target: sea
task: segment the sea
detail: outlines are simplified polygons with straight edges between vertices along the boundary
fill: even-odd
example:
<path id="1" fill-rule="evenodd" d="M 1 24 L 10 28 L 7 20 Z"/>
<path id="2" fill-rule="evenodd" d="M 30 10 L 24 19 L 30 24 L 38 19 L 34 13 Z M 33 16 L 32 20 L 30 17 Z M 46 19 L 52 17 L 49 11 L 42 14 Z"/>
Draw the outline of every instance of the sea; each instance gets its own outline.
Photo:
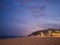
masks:
<path id="1" fill-rule="evenodd" d="M 15 38 L 20 38 L 25 37 L 27 36 L 0 36 L 0 39 L 4 39 Z"/>

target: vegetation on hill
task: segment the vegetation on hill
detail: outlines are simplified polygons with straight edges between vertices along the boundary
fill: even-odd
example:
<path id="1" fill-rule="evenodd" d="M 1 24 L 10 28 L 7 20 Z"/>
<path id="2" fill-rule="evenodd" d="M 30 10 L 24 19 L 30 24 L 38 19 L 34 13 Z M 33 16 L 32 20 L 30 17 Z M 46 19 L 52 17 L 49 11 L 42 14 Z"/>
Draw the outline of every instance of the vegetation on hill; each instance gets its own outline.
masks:
<path id="1" fill-rule="evenodd" d="M 36 35 L 43 36 L 41 35 L 46 36 L 60 36 L 60 29 L 55 29 L 49 28 L 47 29 L 34 32 L 27 36 L 38 36 Z"/>

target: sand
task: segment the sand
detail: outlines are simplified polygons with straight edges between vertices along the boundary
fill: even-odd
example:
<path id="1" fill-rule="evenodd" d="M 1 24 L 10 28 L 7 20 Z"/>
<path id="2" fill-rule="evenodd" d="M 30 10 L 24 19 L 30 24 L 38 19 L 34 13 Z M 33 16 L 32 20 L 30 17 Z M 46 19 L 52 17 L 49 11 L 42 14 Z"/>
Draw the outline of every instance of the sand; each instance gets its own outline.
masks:
<path id="1" fill-rule="evenodd" d="M 22 38 L 16 38 L 4 39 L 0 39 L 0 45 L 60 45 L 60 37 L 24 37 Z"/>

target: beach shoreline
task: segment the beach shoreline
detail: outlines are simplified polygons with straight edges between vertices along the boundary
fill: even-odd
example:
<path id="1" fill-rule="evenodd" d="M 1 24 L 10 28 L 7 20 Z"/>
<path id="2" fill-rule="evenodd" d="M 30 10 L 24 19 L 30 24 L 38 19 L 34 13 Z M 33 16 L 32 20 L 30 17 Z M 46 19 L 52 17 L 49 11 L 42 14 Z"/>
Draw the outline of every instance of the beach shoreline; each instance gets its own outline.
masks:
<path id="1" fill-rule="evenodd" d="M 0 39 L 0 45 L 60 45 L 60 37 L 43 37 L 31 36 L 32 37 L 28 37 L 16 38 L 4 39 Z"/>

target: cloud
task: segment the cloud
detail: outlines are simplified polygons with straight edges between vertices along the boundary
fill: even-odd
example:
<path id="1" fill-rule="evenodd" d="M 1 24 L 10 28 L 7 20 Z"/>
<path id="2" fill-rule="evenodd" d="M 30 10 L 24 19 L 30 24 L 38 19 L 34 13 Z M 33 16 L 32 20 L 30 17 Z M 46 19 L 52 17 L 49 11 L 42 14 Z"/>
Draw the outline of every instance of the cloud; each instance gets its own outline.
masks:
<path id="1" fill-rule="evenodd" d="M 42 27 L 47 28 L 55 28 L 60 29 L 60 25 L 56 24 L 44 24 L 44 26 Z"/>

